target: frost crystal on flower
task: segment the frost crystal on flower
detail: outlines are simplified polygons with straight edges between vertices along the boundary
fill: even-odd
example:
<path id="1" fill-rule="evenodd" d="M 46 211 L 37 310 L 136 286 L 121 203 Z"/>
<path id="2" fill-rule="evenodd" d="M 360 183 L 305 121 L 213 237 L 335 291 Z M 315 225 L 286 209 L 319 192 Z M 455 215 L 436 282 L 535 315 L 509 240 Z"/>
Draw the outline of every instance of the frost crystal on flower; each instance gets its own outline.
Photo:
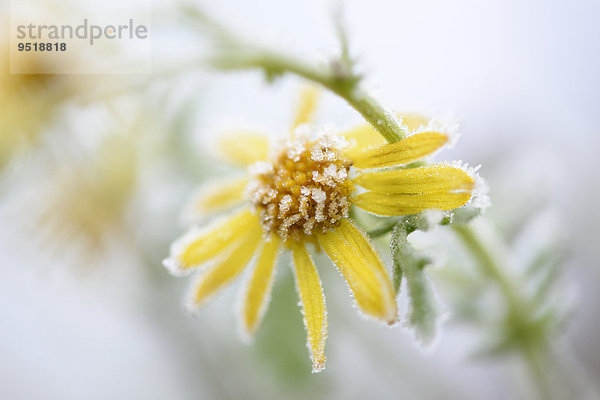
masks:
<path id="1" fill-rule="evenodd" d="M 252 177 L 247 189 L 251 201 L 260 213 L 264 231 L 273 232 L 286 240 L 290 235 L 295 239 L 300 239 L 302 235 L 310 235 L 316 230 L 324 233 L 334 227 L 340 220 L 348 215 L 350 204 L 348 198 L 352 190 L 352 185 L 347 179 L 351 162 L 343 157 L 341 149 L 346 144 L 327 135 L 322 135 L 315 139 L 310 139 L 309 135 L 303 134 L 284 143 L 272 156 L 271 161 L 253 165 L 248 169 Z"/>
<path id="2" fill-rule="evenodd" d="M 443 118 L 439 117 L 434 117 L 428 122 L 427 126 L 419 130 L 436 131 L 441 132 L 447 135 L 448 139 L 447 148 L 450 148 L 454 146 L 458 140 L 460 135 L 460 125 L 454 118 L 450 117 Z"/>
<path id="3" fill-rule="evenodd" d="M 489 187 L 485 179 L 480 176 L 479 171 L 482 165 L 478 165 L 474 167 L 470 167 L 468 164 L 461 161 L 454 161 L 443 163 L 451 167 L 461 169 L 464 171 L 473 179 L 474 183 L 472 191 L 472 195 L 469 201 L 464 205 L 480 209 L 484 211 L 491 206 L 491 201 L 489 197 Z"/>
<path id="4" fill-rule="evenodd" d="M 349 215 L 350 204 L 378 216 L 400 216 L 417 214 L 427 210 L 452 210 L 465 204 L 472 198 L 476 173 L 462 165 L 438 164 L 410 168 L 405 166 L 431 154 L 447 144 L 450 128 L 432 123 L 428 128 L 426 119 L 413 116 L 408 127 L 413 134 L 398 142 L 384 144 L 376 134 L 359 128 L 335 136 L 330 128 L 312 129 L 308 123 L 309 108 L 302 107 L 302 118 L 297 118 L 291 136 L 286 140 L 273 144 L 252 135 L 224 140 L 234 163 L 248 166 L 249 179 L 240 186 L 228 182 L 206 203 L 219 212 L 223 203 L 234 205 L 248 200 L 249 205 L 213 224 L 205 232 L 194 231 L 191 238 L 186 236 L 171 249 L 171 255 L 165 264 L 175 273 L 191 270 L 210 262 L 193 287 L 193 305 L 200 305 L 240 274 L 243 269 L 254 264 L 243 302 L 241 320 L 245 332 L 251 334 L 257 329 L 269 299 L 278 255 L 283 248 L 291 251 L 296 285 L 300 300 L 314 372 L 322 370 L 325 364 L 325 342 L 327 335 L 327 315 L 324 296 L 317 268 L 306 246 L 310 243 L 323 250 L 343 275 L 359 309 L 366 315 L 390 324 L 397 322 L 396 291 L 381 258 L 365 232 L 353 222 Z M 355 193 L 354 186 L 362 188 Z"/>

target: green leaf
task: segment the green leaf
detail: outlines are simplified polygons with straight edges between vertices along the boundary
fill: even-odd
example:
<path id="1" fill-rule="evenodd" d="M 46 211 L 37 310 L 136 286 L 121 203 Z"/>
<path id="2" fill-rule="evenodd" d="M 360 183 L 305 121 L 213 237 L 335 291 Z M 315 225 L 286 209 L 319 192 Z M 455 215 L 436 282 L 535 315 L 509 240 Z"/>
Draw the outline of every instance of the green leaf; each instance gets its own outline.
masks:
<path id="1" fill-rule="evenodd" d="M 482 209 L 477 207 L 465 206 L 467 207 L 461 207 L 447 212 L 442 220 L 441 225 L 455 224 L 466 224 L 475 218 L 482 214 Z"/>
<path id="2" fill-rule="evenodd" d="M 421 214 L 403 218 L 393 229 L 390 243 L 393 262 L 393 282 L 395 290 L 399 291 L 403 275 L 407 281 L 408 295 L 410 301 L 408 313 L 408 325 L 414 329 L 417 337 L 423 344 L 427 344 L 435 337 L 436 324 L 439 311 L 433 294 L 433 290 L 424 270 L 431 262 L 429 258 L 419 253 L 408 241 L 408 235 L 418 229 L 423 230 L 429 229 L 429 221 Z"/>

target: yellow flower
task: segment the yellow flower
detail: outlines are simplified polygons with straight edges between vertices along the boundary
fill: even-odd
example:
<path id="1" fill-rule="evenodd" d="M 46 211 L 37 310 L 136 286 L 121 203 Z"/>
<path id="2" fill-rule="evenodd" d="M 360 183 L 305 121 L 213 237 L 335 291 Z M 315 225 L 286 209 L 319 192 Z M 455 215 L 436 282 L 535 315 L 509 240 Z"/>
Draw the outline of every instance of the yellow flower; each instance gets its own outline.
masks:
<path id="1" fill-rule="evenodd" d="M 431 154 L 448 142 L 448 133 L 427 128 L 427 121 L 420 117 L 406 116 L 403 121 L 414 133 L 398 143 L 388 144 L 370 127 L 363 126 L 336 136 L 329 134 L 314 134 L 307 126 L 313 113 L 316 97 L 314 90 L 307 90 L 303 94 L 290 139 L 269 147 L 266 137 L 250 133 L 226 135 L 219 140 L 219 147 L 225 157 L 233 163 L 248 167 L 248 177 L 224 181 L 203 189 L 192 203 L 192 211 L 198 215 L 205 216 L 238 207 L 236 211 L 208 224 L 201 228 L 195 227 L 172 245 L 170 257 L 163 263 L 174 274 L 183 274 L 201 268 L 191 292 L 190 306 L 199 306 L 239 275 L 246 266 L 253 264 L 253 270 L 244 292 L 240 316 L 243 332 L 254 334 L 265 311 L 270 295 L 276 261 L 283 248 L 292 252 L 293 270 L 300 299 L 314 373 L 323 370 L 325 363 L 324 349 L 327 332 L 327 320 L 325 298 L 317 269 L 305 245 L 311 242 L 318 251 L 323 249 L 346 280 L 358 308 L 366 315 L 389 324 L 397 322 L 396 295 L 388 273 L 377 251 L 365 233 L 348 217 L 351 204 L 377 215 L 390 216 L 414 214 L 427 209 L 449 210 L 462 206 L 471 199 L 475 182 L 470 173 L 459 167 L 443 164 L 403 169 L 407 164 Z"/>
<path id="2" fill-rule="evenodd" d="M 61 154 L 61 158 L 51 163 L 44 164 L 46 171 L 41 182 L 21 200 L 25 204 L 19 208 L 27 209 L 28 220 L 34 223 L 23 231 L 26 238 L 36 234 L 37 238 L 33 243 L 41 245 L 42 250 L 66 260 L 65 254 L 69 255 L 74 264 L 89 266 L 99 262 L 110 244 L 114 242 L 116 237 L 123 238 L 126 234 L 126 214 L 136 187 L 138 177 L 136 148 L 140 146 L 130 136 L 123 134 L 110 134 L 101 139 L 98 147 L 88 151 L 80 147 L 74 148 L 74 155 L 66 145 Z"/>
<path id="3" fill-rule="evenodd" d="M 58 75 L 44 74 L 43 58 L 36 52 L 21 55 L 17 61 L 28 71 L 41 71 L 40 73 L 22 74 L 11 74 L 9 68 L 9 61 L 8 57 L 9 51 L 7 43 L 1 42 L 0 47 L 0 170 L 7 165 L 18 152 L 39 142 L 43 128 L 49 122 L 56 111 L 60 102 L 65 98 L 67 89 L 65 78 Z"/>

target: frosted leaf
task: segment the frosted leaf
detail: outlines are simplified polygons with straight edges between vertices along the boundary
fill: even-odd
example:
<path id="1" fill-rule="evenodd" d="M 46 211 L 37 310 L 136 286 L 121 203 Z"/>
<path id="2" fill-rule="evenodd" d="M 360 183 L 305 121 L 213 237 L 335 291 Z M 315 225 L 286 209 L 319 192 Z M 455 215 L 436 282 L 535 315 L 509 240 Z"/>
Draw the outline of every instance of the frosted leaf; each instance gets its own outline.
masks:
<path id="1" fill-rule="evenodd" d="M 408 241 L 408 235 L 418 229 L 426 230 L 430 228 L 427 217 L 420 215 L 403 218 L 393 230 L 390 245 L 393 262 L 393 279 L 394 287 L 399 290 L 403 276 L 408 288 L 407 294 L 409 299 L 408 325 L 415 330 L 416 337 L 424 344 L 430 344 L 435 336 L 438 321 L 439 309 L 430 282 L 425 273 L 425 267 L 432 262 L 429 258 L 419 253 Z"/>

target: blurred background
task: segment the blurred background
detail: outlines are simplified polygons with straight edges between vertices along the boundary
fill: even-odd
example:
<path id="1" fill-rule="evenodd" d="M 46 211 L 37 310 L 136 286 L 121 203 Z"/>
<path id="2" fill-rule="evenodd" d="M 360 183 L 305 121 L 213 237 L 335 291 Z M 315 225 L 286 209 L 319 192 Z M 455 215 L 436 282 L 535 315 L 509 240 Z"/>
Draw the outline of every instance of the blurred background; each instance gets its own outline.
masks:
<path id="1" fill-rule="evenodd" d="M 259 72 L 221 73 L 205 69 L 197 60 L 207 50 L 201 33 L 178 22 L 175 2 L 154 1 L 152 27 L 153 75 L 9 75 L 5 39 L 0 45 L 4 59 L 0 88 L 0 324 L 0 396 L 12 399 L 104 399 L 109 398 L 182 399 L 279 398 L 528 399 L 537 396 L 522 360 L 510 352 L 484 356 L 479 351 L 486 338 L 485 318 L 466 318 L 459 305 L 461 287 L 448 285 L 447 272 L 464 261 L 443 229 L 415 239 L 415 244 L 434 251 L 439 259 L 431 275 L 445 317 L 435 344 L 423 349 L 402 325 L 391 329 L 359 317 L 336 270 L 325 262 L 319 266 L 330 312 L 326 371 L 312 376 L 301 319 L 287 258 L 279 266 L 272 302 L 253 346 L 240 342 L 236 326 L 237 283 L 192 317 L 182 306 L 189 279 L 174 279 L 161 264 L 172 240 L 187 229 L 179 217 L 187 199 L 203 181 L 233 172 L 220 164 L 207 143 L 222 131 L 241 127 L 276 135 L 287 132 L 302 80 L 286 76 L 269 85 Z M 597 150 L 600 146 L 600 24 L 599 1 L 382 1 L 252 1 L 196 2 L 204 11 L 246 36 L 311 60 L 322 60 L 339 50 L 332 16 L 341 6 L 353 53 L 367 79 L 365 84 L 394 110 L 453 116 L 461 122 L 462 137 L 455 147 L 438 155 L 438 159 L 459 159 L 481 167 L 480 174 L 488 180 L 492 205 L 485 218 L 509 251 L 512 268 L 520 268 L 532 248 L 550 246 L 561 260 L 549 301 L 564 313 L 563 323 L 552 336 L 551 351 L 573 398 L 600 398 L 600 271 L 596 257 L 600 234 Z M 316 120 L 345 128 L 362 123 L 359 115 L 334 95 L 324 94 Z M 493 300 L 476 304 L 491 314 L 497 306 Z M 86 12 L 85 1 L 77 1 L 71 13 Z"/>

